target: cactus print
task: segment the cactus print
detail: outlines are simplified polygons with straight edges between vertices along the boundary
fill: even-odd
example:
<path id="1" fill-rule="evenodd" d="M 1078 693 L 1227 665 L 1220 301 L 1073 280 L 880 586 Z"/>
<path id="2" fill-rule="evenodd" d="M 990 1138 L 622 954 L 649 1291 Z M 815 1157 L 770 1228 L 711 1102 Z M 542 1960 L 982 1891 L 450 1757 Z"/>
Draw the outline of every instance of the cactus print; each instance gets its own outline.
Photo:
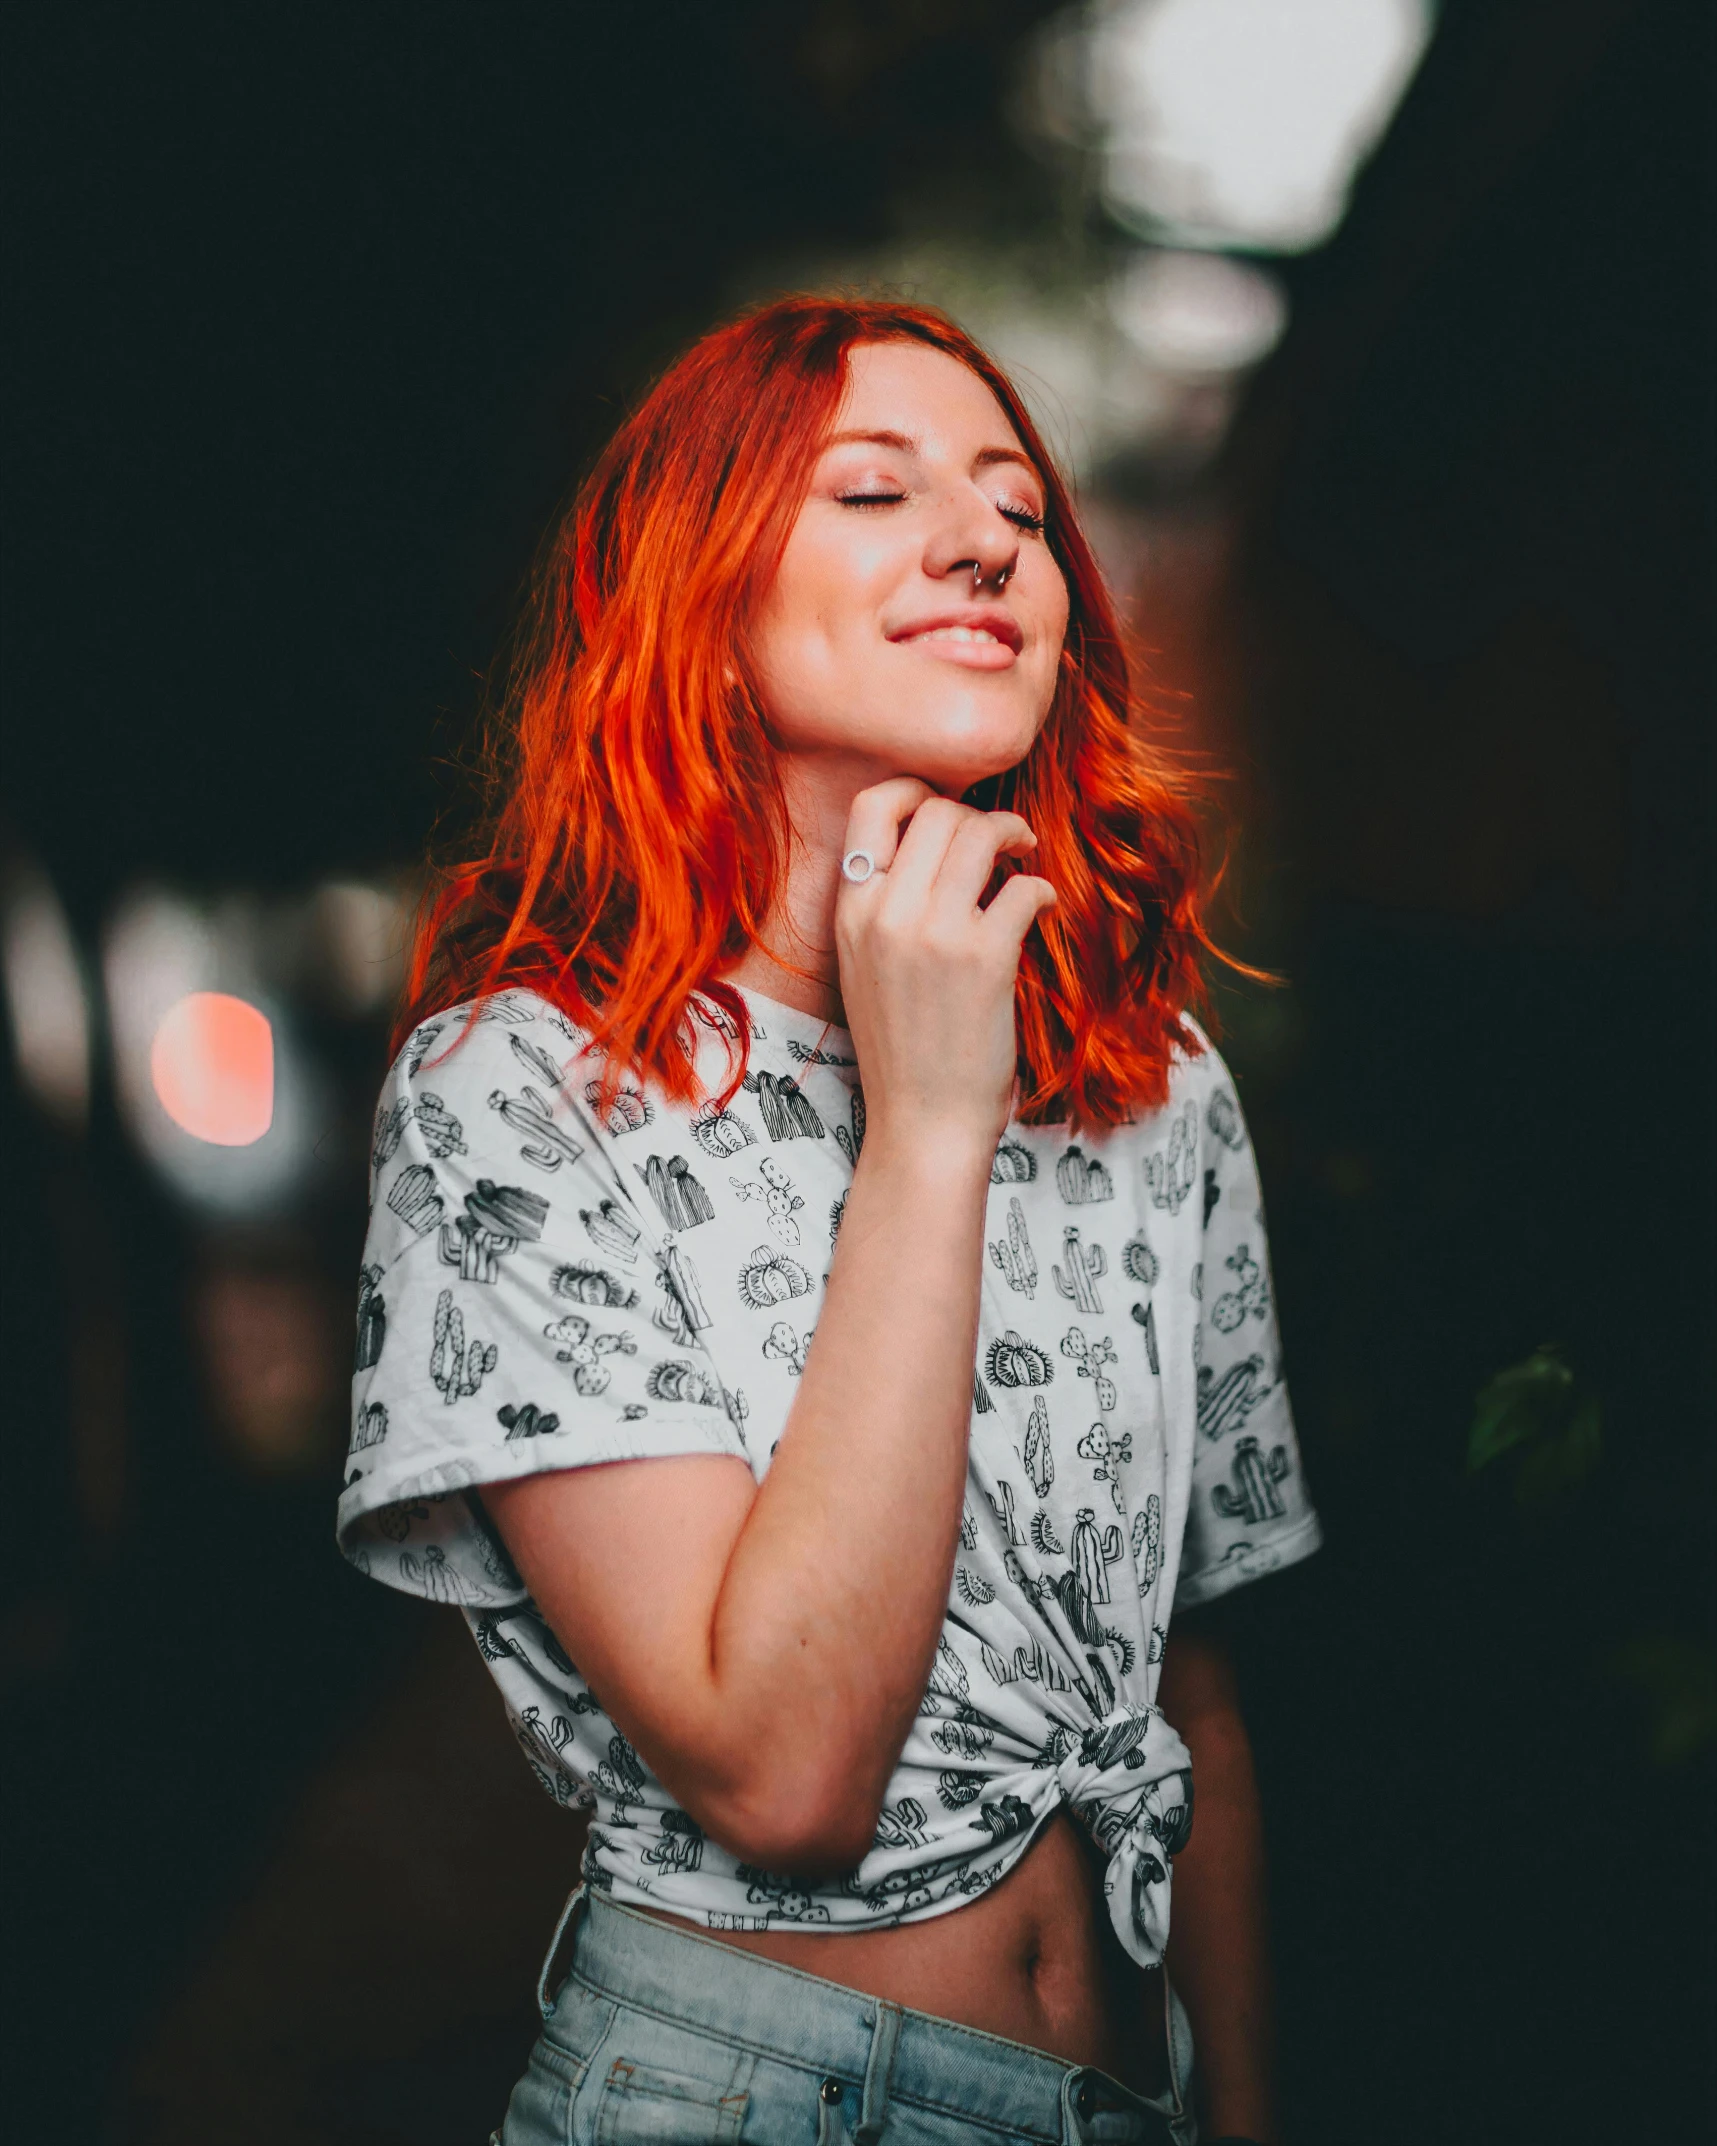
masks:
<path id="1" fill-rule="evenodd" d="M 991 1184 L 1017 1184 L 1033 1182 L 1037 1175 L 1037 1159 L 1035 1154 L 1020 1142 L 1004 1139 L 999 1145 L 992 1163 Z"/>
<path id="2" fill-rule="evenodd" d="M 593 1333 L 590 1320 L 581 1314 L 569 1314 L 544 1328 L 545 1338 L 555 1346 L 555 1362 L 569 1366 L 577 1392 L 588 1398 L 606 1391 L 612 1375 L 601 1360 L 613 1352 L 636 1353 L 637 1344 L 630 1332 Z"/>
<path id="3" fill-rule="evenodd" d="M 497 1088 L 488 1097 L 489 1107 L 497 1112 L 512 1131 L 525 1136 L 518 1150 L 520 1157 L 540 1169 L 553 1172 L 565 1163 L 578 1161 L 583 1147 L 555 1122 L 553 1104 L 533 1086 L 527 1085 L 518 1097 L 510 1097 Z"/>
<path id="4" fill-rule="evenodd" d="M 504 1404 L 496 1413 L 496 1419 L 500 1422 L 509 1441 L 553 1434 L 560 1429 L 560 1419 L 557 1413 L 540 1410 L 536 1404 L 527 1403 L 522 1405 Z"/>
<path id="5" fill-rule="evenodd" d="M 734 1177 L 729 1180 L 730 1187 L 741 1202 L 762 1202 L 768 1227 L 786 1245 L 796 1249 L 802 1240 L 797 1216 L 805 1205 L 784 1167 L 774 1157 L 764 1156 L 758 1162 L 758 1180 L 749 1181 Z"/>
<path id="6" fill-rule="evenodd" d="M 992 1240 L 988 1246 L 989 1257 L 1011 1289 L 1030 1298 L 1034 1296 L 1038 1277 L 1038 1270 L 1023 1210 L 1018 1197 L 1009 1199 L 1007 1235 L 1005 1239 Z"/>
<path id="7" fill-rule="evenodd" d="M 466 1213 L 440 1228 L 439 1241 L 441 1261 L 458 1269 L 462 1279 L 492 1285 L 498 1278 L 501 1259 L 525 1242 L 538 1242 L 548 1211 L 548 1202 L 520 1188 L 498 1186 L 490 1179 L 480 1179 L 475 1190 L 465 1195 Z"/>
<path id="8" fill-rule="evenodd" d="M 382 1268 L 367 1264 L 360 1271 L 354 1372 L 360 1372 L 373 1368 L 380 1360 L 386 1337 L 386 1301 L 380 1289 Z"/>
<path id="9" fill-rule="evenodd" d="M 1069 1147 L 1056 1166 L 1056 1181 L 1062 1199 L 1072 1206 L 1113 1199 L 1113 1184 L 1109 1171 L 1099 1160 L 1086 1158 L 1077 1145 Z"/>
<path id="10" fill-rule="evenodd" d="M 1107 1413 L 1118 1406 L 1118 1390 L 1104 1368 L 1117 1362 L 1110 1337 L 1093 1341 L 1080 1329 L 1071 1327 L 1061 1341 L 1059 1353 L 1075 1362 L 1078 1376 L 1092 1381 L 1098 1408 Z"/>
<path id="11" fill-rule="evenodd" d="M 1291 1470 L 1285 1447 L 1278 1445 L 1265 1456 L 1256 1437 L 1242 1437 L 1234 1448 L 1231 1485 L 1216 1484 L 1210 1494 L 1217 1512 L 1226 1518 L 1239 1518 L 1250 1527 L 1283 1516 L 1285 1508 L 1277 1487 Z"/>
<path id="12" fill-rule="evenodd" d="M 706 1105 L 691 1121 L 692 1135 L 703 1152 L 712 1159 L 727 1160 L 741 1152 L 745 1147 L 755 1144 L 756 1135 L 739 1114 L 731 1110 L 718 1110 L 712 1105 Z"/>
<path id="13" fill-rule="evenodd" d="M 694 1175 L 686 1158 L 678 1154 L 666 1159 L 652 1154 L 639 1173 L 666 1226 L 673 1230 L 687 1230 L 713 1218 L 715 1209 L 705 1189 Z"/>
<path id="14" fill-rule="evenodd" d="M 1077 1444 L 1079 1457 L 1096 1463 L 1091 1472 L 1094 1479 L 1109 1486 L 1118 1510 L 1124 1508 L 1121 1467 L 1131 1459 L 1131 1433 L 1110 1433 L 1107 1425 L 1095 1422 Z"/>
<path id="15" fill-rule="evenodd" d="M 1219 1377 L 1212 1366 L 1200 1366 L 1197 1378 L 1197 1425 L 1202 1436 L 1215 1442 L 1242 1423 L 1272 1390 L 1264 1380 L 1263 1358 L 1253 1355 L 1229 1366 Z"/>
<path id="16" fill-rule="evenodd" d="M 837 1125 L 834 1129 L 834 1138 L 850 1166 L 855 1167 L 863 1145 L 866 1123 L 866 1111 L 862 1090 L 855 1087 L 850 1098 L 850 1122 L 848 1126 Z M 817 1063 L 847 1063 L 847 1061 L 822 1057 L 819 1053 Z"/>
<path id="17" fill-rule="evenodd" d="M 439 1096 L 425 1092 L 417 1101 L 411 1113 L 428 1153 L 437 1160 L 468 1153 L 461 1121 L 448 1110 Z"/>
<path id="18" fill-rule="evenodd" d="M 760 1310 L 809 1293 L 812 1285 L 808 1271 L 784 1251 L 759 1246 L 739 1271 L 738 1282 L 739 1299 L 750 1309 Z"/>
<path id="19" fill-rule="evenodd" d="M 1035 1386 L 1047 1385 L 1054 1374 L 1048 1355 L 1013 1329 L 1008 1329 L 992 1344 L 985 1358 L 985 1369 L 992 1383 L 1006 1387 Z"/>
<path id="20" fill-rule="evenodd" d="M 373 1132 L 371 1159 L 372 1181 L 378 1177 L 397 1151 L 404 1128 L 413 1113 L 410 1098 L 400 1098 L 378 1111 Z"/>
<path id="21" fill-rule="evenodd" d="M 499 1353 L 496 1345 L 466 1339 L 462 1312 L 454 1304 L 452 1290 L 443 1289 L 436 1300 L 429 1377 L 447 1405 L 478 1392 L 485 1376 L 495 1368 Z"/>
<path id="22" fill-rule="evenodd" d="M 637 1087 L 621 1086 L 605 1112 L 600 1109 L 601 1082 L 592 1080 L 585 1088 L 585 1100 L 606 1131 L 615 1136 L 642 1129 L 655 1119 L 655 1107 Z"/>
<path id="23" fill-rule="evenodd" d="M 1196 1106 L 1189 1103 L 1185 1111 L 1175 1118 L 1167 1147 L 1150 1155 L 1145 1164 L 1146 1180 L 1154 1206 L 1176 1216 L 1198 1180 L 1198 1119 Z"/>
<path id="24" fill-rule="evenodd" d="M 1212 1310 L 1212 1323 L 1222 1334 L 1232 1334 L 1249 1317 L 1262 1321 L 1269 1311 L 1269 1295 L 1260 1264 L 1250 1256 L 1250 1247 L 1243 1243 L 1223 1264 L 1236 1278 L 1236 1287 L 1218 1298 Z"/>
<path id="25" fill-rule="evenodd" d="M 363 1451 L 381 1443 L 387 1435 L 388 1416 L 385 1404 L 374 1402 L 365 1405 L 356 1415 L 351 1443 L 352 1453 Z"/>
<path id="26" fill-rule="evenodd" d="M 778 1142 L 806 1137 L 824 1139 L 826 1129 L 815 1108 L 804 1094 L 797 1080 L 790 1075 L 777 1075 L 764 1070 L 747 1073 L 743 1084 L 747 1092 L 756 1096 L 767 1136 L 771 1141 Z"/>
<path id="27" fill-rule="evenodd" d="M 1097 1285 L 1107 1271 L 1107 1257 L 1100 1245 L 1083 1246 L 1079 1229 L 1069 1225 L 1064 1232 L 1063 1255 L 1066 1272 L 1060 1263 L 1051 1268 L 1057 1292 L 1075 1305 L 1080 1312 L 1094 1316 L 1101 1315 L 1102 1307 Z"/>
<path id="28" fill-rule="evenodd" d="M 634 1307 L 639 1301 L 637 1289 L 605 1268 L 581 1262 L 556 1268 L 549 1279 L 553 1294 L 577 1303 L 624 1310 Z"/>
<path id="29" fill-rule="evenodd" d="M 1212 1136 L 1230 1150 L 1239 1152 L 1245 1141 L 1237 1100 L 1229 1089 L 1222 1087 L 1213 1092 L 1207 1107 L 1206 1122 Z"/>
<path id="30" fill-rule="evenodd" d="M 1135 1303 L 1131 1308 L 1130 1315 L 1142 1330 L 1148 1365 L 1153 1377 L 1161 1377 L 1161 1363 L 1157 1339 L 1154 1306 Z"/>
<path id="31" fill-rule="evenodd" d="M 439 1228 L 444 1211 L 444 1203 L 438 1192 L 434 1172 L 428 1165 L 414 1163 L 403 1169 L 395 1179 L 387 1197 L 388 1208 L 419 1236 L 426 1235 Z"/>
<path id="32" fill-rule="evenodd" d="M 1022 1458 L 1036 1496 L 1040 1499 L 1047 1497 L 1054 1481 L 1054 1459 L 1045 1397 L 1040 1394 L 1035 1399 L 1028 1419 Z"/>
<path id="33" fill-rule="evenodd" d="M 1170 1614 L 1306 1555 L 1317 1543 L 1280 1376 L 1262 1211 L 1240 1104 L 1215 1053 L 1175 1062 L 1167 1106 L 1105 1134 L 1011 1124 L 994 1151 L 983 1231 L 980 1322 L 972 1369 L 967 1483 L 939 1647 L 869 1850 L 856 1871 L 815 1881 L 743 1865 L 676 1806 L 535 1609 L 473 1493 L 491 1482 L 608 1460 L 703 1453 L 767 1474 L 813 1352 L 840 1219 L 865 1136 L 864 1099 L 850 1037 L 794 1011 L 741 993 L 752 1026 L 742 1086 L 724 1109 L 738 1029 L 727 1011 L 695 997 L 683 1027 L 705 1100 L 680 1105 L 630 1076 L 604 1104 L 602 1070 L 570 1023 L 527 992 L 514 990 L 416 1031 L 392 1069 L 374 1121 L 372 1222 L 358 1280 L 351 1449 L 340 1499 L 340 1544 L 359 1570 L 464 1614 L 534 1777 L 558 1806 L 593 1810 L 586 1882 L 721 1927 L 876 1927 L 955 1905 L 1000 1882 L 1054 1806 L 1069 1808 L 1106 1858 L 1104 1894 L 1117 1939 L 1141 1963 L 1161 1957 L 1175 1848 L 1184 1834 L 1186 1753 L 1155 1701 Z"/>

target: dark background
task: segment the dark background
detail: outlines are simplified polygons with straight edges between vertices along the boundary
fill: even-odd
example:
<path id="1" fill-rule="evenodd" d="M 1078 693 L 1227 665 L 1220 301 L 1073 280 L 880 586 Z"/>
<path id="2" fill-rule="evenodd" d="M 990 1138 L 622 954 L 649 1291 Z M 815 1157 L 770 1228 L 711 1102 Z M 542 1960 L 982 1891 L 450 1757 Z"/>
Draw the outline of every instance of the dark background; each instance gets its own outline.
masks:
<path id="1" fill-rule="evenodd" d="M 1272 1836 L 1289 2138 L 1325 2142 L 1693 2140 L 1712 2118 L 1712 1206 L 1710 40 L 1705 9 L 1471 0 L 1446 6 L 1437 38 L 1336 239 L 1284 268 L 1294 318 L 1196 501 L 1133 500 L 1166 531 L 1131 597 L 1164 689 L 1190 693 L 1192 738 L 1234 771 L 1233 943 L 1286 982 L 1223 993 L 1228 1048 L 1259 1138 L 1292 1380 L 1327 1550 L 1236 1608 Z M 458 798 L 481 678 L 542 525 L 647 375 L 778 257 L 875 245 L 906 225 L 1007 232 L 1050 218 L 1052 189 L 1003 121 L 1028 4 L 699 6 L 46 9 L 13 27 L 7 85 L 6 814 L 87 941 L 137 880 L 270 891 L 411 865 Z M 81 1142 L 35 1117 L 7 1071 L 5 1602 L 8 2111 L 71 2139 L 435 2145 L 485 2135 L 532 2035 L 531 1974 L 577 1856 L 567 1822 L 532 1790 L 456 1620 L 365 1587 L 332 1552 L 338 1410 L 310 1464 L 271 1476 L 226 1442 L 198 1322 L 211 1272 L 242 1270 L 286 1291 L 304 1332 L 345 1321 L 364 1191 L 356 1168 L 282 1233 L 216 1239 L 173 1205 L 130 1150 L 104 1087 Z M 1603 1412 L 1602 1460 L 1554 1495 L 1463 1464 L 1477 1390 L 1548 1341 Z M 379 1025 L 327 1019 L 314 1033 L 360 1124 L 384 1061 Z"/>

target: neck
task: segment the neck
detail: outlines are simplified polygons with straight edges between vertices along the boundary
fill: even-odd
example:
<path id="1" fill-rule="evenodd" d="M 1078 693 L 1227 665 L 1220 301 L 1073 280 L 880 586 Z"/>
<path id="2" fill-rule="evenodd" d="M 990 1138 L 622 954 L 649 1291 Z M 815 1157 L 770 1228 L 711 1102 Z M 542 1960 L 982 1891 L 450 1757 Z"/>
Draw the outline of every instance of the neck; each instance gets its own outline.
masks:
<path id="1" fill-rule="evenodd" d="M 846 829 L 854 796 L 892 771 L 843 759 L 839 762 L 785 755 L 782 774 L 791 831 L 786 881 L 764 937 L 724 972 L 725 978 L 812 1016 L 845 1027 L 833 922 Z"/>

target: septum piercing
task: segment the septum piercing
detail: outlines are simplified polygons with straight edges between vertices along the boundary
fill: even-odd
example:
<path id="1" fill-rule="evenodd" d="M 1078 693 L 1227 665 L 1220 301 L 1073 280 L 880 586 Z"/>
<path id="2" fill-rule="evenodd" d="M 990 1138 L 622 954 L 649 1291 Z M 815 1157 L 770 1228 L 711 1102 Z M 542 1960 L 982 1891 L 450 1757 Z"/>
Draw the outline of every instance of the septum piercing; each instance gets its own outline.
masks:
<path id="1" fill-rule="evenodd" d="M 845 853 L 840 867 L 842 875 L 850 884 L 862 885 L 875 875 L 878 869 L 873 854 L 861 847 Z"/>
<path id="2" fill-rule="evenodd" d="M 971 568 L 973 581 L 973 596 L 975 601 L 981 591 L 986 578 L 981 563 L 974 561 Z M 994 577 L 995 592 L 999 595 L 1014 572 L 1012 564 L 998 568 Z"/>

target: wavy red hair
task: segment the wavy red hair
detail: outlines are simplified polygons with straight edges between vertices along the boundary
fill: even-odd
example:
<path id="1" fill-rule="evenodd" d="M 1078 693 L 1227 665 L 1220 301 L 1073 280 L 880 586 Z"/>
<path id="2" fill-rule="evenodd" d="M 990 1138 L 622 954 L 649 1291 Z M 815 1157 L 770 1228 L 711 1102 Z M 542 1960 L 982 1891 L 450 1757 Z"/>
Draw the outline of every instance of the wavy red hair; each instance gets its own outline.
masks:
<path id="1" fill-rule="evenodd" d="M 1013 384 L 968 335 L 936 311 L 889 301 L 794 296 L 763 307 L 703 337 L 660 379 L 614 437 L 545 548 L 525 607 L 488 747 L 489 808 L 481 854 L 440 871 L 420 913 L 399 1033 L 437 1010 L 509 986 L 527 986 L 562 1008 L 608 1059 L 610 1081 L 630 1069 L 683 1102 L 700 1099 L 684 1040 L 688 999 L 698 991 L 738 1019 L 737 1086 L 748 1036 L 741 998 L 718 978 L 764 931 L 783 885 L 790 838 L 784 794 L 746 654 L 746 631 L 770 585 L 844 391 L 846 354 L 857 343 L 920 341 L 965 363 L 992 391 L 1045 480 L 1048 543 L 1066 579 L 1071 609 L 1057 687 L 1045 725 L 1024 761 L 984 789 L 984 801 L 1021 811 L 1040 837 L 1030 868 L 1057 886 L 1059 904 L 1026 939 L 1017 990 L 1021 1117 L 1106 1127 L 1165 1099 L 1171 1048 L 1196 1048 L 1182 1017 L 1202 996 L 1202 959 L 1213 950 L 1200 914 L 1198 834 L 1182 782 L 1139 739 L 1134 689 L 1112 604 L 1064 484 Z"/>

